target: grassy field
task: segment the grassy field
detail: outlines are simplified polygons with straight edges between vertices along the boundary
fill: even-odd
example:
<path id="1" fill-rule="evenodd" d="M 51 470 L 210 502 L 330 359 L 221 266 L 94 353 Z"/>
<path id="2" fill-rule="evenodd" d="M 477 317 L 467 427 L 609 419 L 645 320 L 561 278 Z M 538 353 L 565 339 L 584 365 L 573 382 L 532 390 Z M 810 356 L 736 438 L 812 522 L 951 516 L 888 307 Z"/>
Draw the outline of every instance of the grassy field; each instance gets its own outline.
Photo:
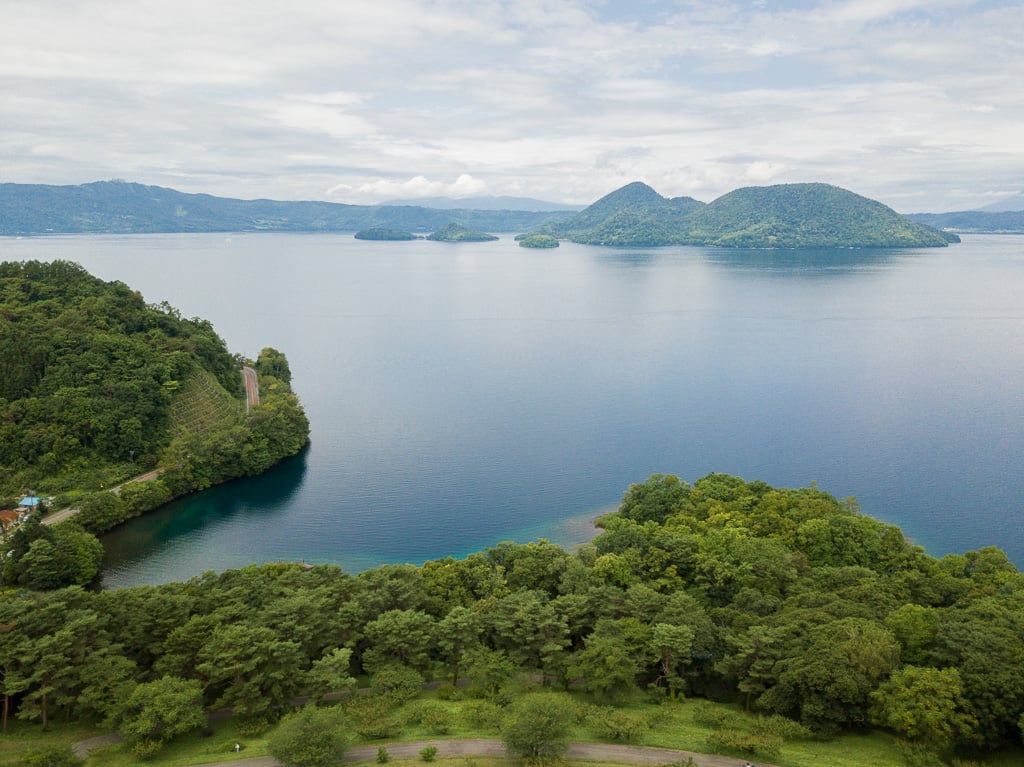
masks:
<path id="1" fill-rule="evenodd" d="M 709 739 L 716 730 L 700 723 L 711 709 L 729 718 L 729 726 L 742 728 L 755 720 L 732 706 L 692 702 L 657 705 L 639 701 L 621 709 L 647 723 L 646 729 L 626 743 L 701 752 L 710 752 Z M 882 733 L 845 735 L 830 741 L 793 739 L 785 742 L 777 756 L 750 755 L 757 764 L 771 763 L 783 767 L 903 767 L 896 739 Z M 496 722 L 481 722 L 481 704 L 470 700 L 439 701 L 426 692 L 419 699 L 408 704 L 397 713 L 404 725 L 399 733 L 382 740 L 364 740 L 354 737 L 351 745 L 424 740 L 438 741 L 456 738 L 499 738 Z M 214 722 L 206 732 L 183 737 L 165 747 L 159 754 L 144 763 L 153 767 L 180 767 L 268 755 L 267 744 L 273 728 L 255 729 L 234 718 Z M 8 736 L 0 736 L 0 767 L 20 765 L 26 752 L 43 745 L 67 745 L 103 733 L 87 726 L 54 726 L 46 733 L 37 725 L 16 723 Z M 118 745 L 93 754 L 87 762 L 87 767 L 130 767 L 141 762 L 126 746 Z M 598 742 L 602 740 L 591 723 L 596 706 L 581 703 L 573 740 Z M 441 706 L 448 714 L 447 732 L 442 733 L 417 722 L 426 700 L 435 710 Z M 1024 749 L 1015 749 L 976 760 L 987 767 L 1017 767 L 1024 762 Z M 505 760 L 459 757 L 436 760 L 446 767 L 490 767 Z M 233 751 L 236 742 L 244 746 L 239 755 Z M 749 755 L 737 752 L 730 755 L 745 760 Z M 403 760 L 395 759 L 391 764 L 403 764 Z"/>

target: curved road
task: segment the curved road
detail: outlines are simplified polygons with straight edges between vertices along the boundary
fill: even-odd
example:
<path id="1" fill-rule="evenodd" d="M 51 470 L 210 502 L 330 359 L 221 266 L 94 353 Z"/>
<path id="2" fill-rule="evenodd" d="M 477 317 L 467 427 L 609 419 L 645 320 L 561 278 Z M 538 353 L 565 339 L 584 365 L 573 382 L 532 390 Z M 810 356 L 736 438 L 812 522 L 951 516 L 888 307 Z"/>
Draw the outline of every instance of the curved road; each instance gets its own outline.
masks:
<path id="1" fill-rule="evenodd" d="M 692 757 L 696 767 L 742 767 L 750 763 L 743 759 L 662 748 L 579 742 L 571 744 L 566 754 L 566 758 L 602 762 L 647 765 L 665 765 Z M 504 757 L 506 753 L 503 743 L 496 739 L 455 739 L 381 744 L 392 758 L 418 758 L 420 750 L 427 745 L 436 746 L 438 757 L 467 756 L 481 756 Z M 281 763 L 269 755 L 214 763 L 218 767 L 282 767 Z M 115 734 L 76 743 L 73 750 L 83 759 L 91 750 L 120 742 L 121 738 Z M 379 745 L 362 745 L 348 749 L 343 760 L 348 763 L 375 761 Z M 772 767 L 764 763 L 758 763 L 759 767 Z"/>
<path id="2" fill-rule="evenodd" d="M 258 374 L 252 367 L 243 366 L 242 371 L 246 393 L 246 412 L 260 404 Z M 79 512 L 79 508 L 68 508 L 45 517 L 41 524 L 50 525 L 69 519 Z M 109 491 L 117 495 L 124 485 L 135 482 L 148 481 L 156 478 L 162 470 L 158 469 L 128 480 L 120 485 L 110 488 Z"/>
<path id="3" fill-rule="evenodd" d="M 248 413 L 251 408 L 259 406 L 260 402 L 259 395 L 259 385 L 257 372 L 251 367 L 247 366 L 243 366 L 242 371 L 245 385 L 246 395 L 246 412 Z"/>

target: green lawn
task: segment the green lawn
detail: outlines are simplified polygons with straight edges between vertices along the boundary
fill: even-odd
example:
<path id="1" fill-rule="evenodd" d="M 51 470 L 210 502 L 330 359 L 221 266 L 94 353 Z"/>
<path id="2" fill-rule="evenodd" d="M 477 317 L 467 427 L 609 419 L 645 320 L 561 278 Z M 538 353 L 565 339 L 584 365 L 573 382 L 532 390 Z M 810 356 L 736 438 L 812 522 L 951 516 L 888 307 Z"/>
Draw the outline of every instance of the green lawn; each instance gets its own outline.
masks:
<path id="1" fill-rule="evenodd" d="M 757 754 L 749 758 L 756 763 L 772 763 L 784 767 L 904 767 L 894 738 L 882 733 L 845 735 L 832 741 L 794 740 L 785 742 L 778 756 L 768 758 Z M 628 743 L 699 752 L 709 752 L 708 739 L 715 730 L 695 721 L 695 715 L 702 707 L 729 716 L 730 726 L 741 727 L 754 719 L 733 706 L 693 702 L 659 705 L 637 701 L 620 709 L 649 721 L 650 727 Z M 234 719 L 226 719 L 212 724 L 207 731 L 186 736 L 168 745 L 155 757 L 144 762 L 153 767 L 178 767 L 268 755 L 267 742 L 272 729 L 259 732 Z M 469 700 L 439 701 L 450 716 L 450 725 L 444 734 L 414 722 L 416 709 L 424 700 L 437 701 L 431 692 L 400 709 L 399 715 L 408 722 L 398 734 L 381 741 L 354 740 L 353 744 L 461 738 L 496 738 L 499 733 L 494 725 L 474 722 L 470 712 L 477 704 Z M 7 736 L 0 736 L 0 767 L 16 767 L 28 750 L 44 745 L 68 745 L 103 733 L 94 727 L 78 725 L 55 725 L 46 733 L 37 725 L 15 723 Z M 132 767 L 140 761 L 126 746 L 118 745 L 94 754 L 87 762 L 87 767 Z M 1016 748 L 976 760 L 987 767 L 1016 767 L 1024 762 L 1024 749 Z M 580 722 L 572 736 L 574 740 L 599 741 L 585 715 L 595 708 L 584 703 L 580 707 Z M 458 757 L 437 760 L 446 767 L 492 767 L 503 760 Z M 233 752 L 235 742 L 244 746 L 240 754 Z M 748 758 L 747 754 L 733 753 L 737 758 Z"/>

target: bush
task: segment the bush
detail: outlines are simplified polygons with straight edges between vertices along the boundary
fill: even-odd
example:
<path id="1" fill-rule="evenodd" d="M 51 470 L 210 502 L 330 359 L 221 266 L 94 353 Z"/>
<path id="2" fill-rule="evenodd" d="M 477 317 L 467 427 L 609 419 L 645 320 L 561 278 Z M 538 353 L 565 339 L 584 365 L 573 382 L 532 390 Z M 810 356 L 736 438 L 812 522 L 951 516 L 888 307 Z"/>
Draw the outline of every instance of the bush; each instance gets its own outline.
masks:
<path id="1" fill-rule="evenodd" d="M 497 705 L 488 701 L 472 701 L 462 705 L 462 717 L 467 724 L 475 728 L 499 730 L 503 716 L 503 710 Z"/>
<path id="2" fill-rule="evenodd" d="M 726 724 L 729 718 L 729 712 L 722 707 L 713 705 L 708 703 L 699 703 L 693 707 L 693 721 L 697 725 L 717 730 L 723 728 Z"/>
<path id="3" fill-rule="evenodd" d="M 944 762 L 936 753 L 923 745 L 912 743 L 908 741 L 900 741 L 898 745 L 898 750 L 903 763 L 908 767 L 944 767 Z"/>
<path id="4" fill-rule="evenodd" d="M 758 755 L 769 758 L 777 757 L 783 744 L 782 738 L 772 735 L 761 735 L 733 730 L 722 730 L 711 734 L 708 738 L 708 747 L 713 753 L 732 752 L 738 752 L 748 756 Z"/>
<path id="5" fill-rule="evenodd" d="M 22 758 L 20 764 L 24 767 L 78 767 L 83 764 L 83 760 L 79 759 L 69 747 L 57 746 L 48 746 L 28 751 Z"/>
<path id="6" fill-rule="evenodd" d="M 376 757 L 376 762 L 380 764 L 385 764 L 389 762 L 390 756 L 385 746 L 379 746 L 377 750 Z"/>
<path id="7" fill-rule="evenodd" d="M 434 761 L 438 750 L 436 746 L 429 745 L 422 748 L 419 752 L 422 761 L 427 762 L 432 762 Z"/>
<path id="8" fill-rule="evenodd" d="M 387 696 L 397 703 L 410 700 L 420 693 L 424 680 L 422 675 L 413 669 L 401 665 L 393 664 L 382 668 L 372 675 L 370 682 L 370 689 L 374 692 Z"/>
<path id="9" fill-rule="evenodd" d="M 439 700 L 446 701 L 456 701 L 462 699 L 462 693 L 457 687 L 449 682 L 445 682 L 438 686 L 436 693 Z"/>
<path id="10" fill-rule="evenodd" d="M 560 757 L 568 749 L 568 737 L 573 718 L 572 702 L 567 696 L 559 694 L 531 694 L 520 698 L 507 709 L 502 725 L 502 739 L 509 753 L 529 759 L 544 759 Z"/>
<path id="11" fill-rule="evenodd" d="M 637 739 L 649 726 L 647 719 L 641 715 L 610 708 L 598 709 L 592 713 L 589 720 L 594 732 L 599 738 L 617 741 L 629 741 Z"/>
<path id="12" fill-rule="evenodd" d="M 299 711 L 284 718 L 269 739 L 268 746 L 270 753 L 287 767 L 332 767 L 342 760 L 347 744 L 341 725 L 341 718 L 337 710 L 307 706 Z"/>
<path id="13" fill-rule="evenodd" d="M 754 734 L 776 736 L 785 741 L 792 740 L 808 740 L 815 737 L 813 732 L 803 724 L 784 716 L 776 714 L 768 717 L 758 717 L 750 728 Z"/>
<path id="14" fill-rule="evenodd" d="M 420 701 L 410 706 L 407 712 L 407 720 L 412 723 L 418 723 L 434 734 L 447 734 L 451 728 L 452 718 L 446 707 L 437 701 Z"/>

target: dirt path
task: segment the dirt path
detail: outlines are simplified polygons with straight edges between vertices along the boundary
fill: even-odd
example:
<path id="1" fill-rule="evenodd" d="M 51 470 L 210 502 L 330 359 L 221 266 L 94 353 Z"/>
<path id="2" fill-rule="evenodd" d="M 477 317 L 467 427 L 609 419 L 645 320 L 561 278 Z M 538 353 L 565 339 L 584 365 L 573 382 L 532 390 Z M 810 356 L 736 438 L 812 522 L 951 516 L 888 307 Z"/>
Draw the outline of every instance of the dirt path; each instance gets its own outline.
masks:
<path id="1" fill-rule="evenodd" d="M 571 744 L 566 755 L 569 759 L 644 765 L 662 765 L 692 758 L 697 767 L 744 767 L 746 760 L 723 756 L 660 748 L 596 743 L 577 743 Z M 502 741 L 494 739 L 457 739 L 363 745 L 349 748 L 343 760 L 347 763 L 375 761 L 378 748 L 383 745 L 391 758 L 418 758 L 421 748 L 430 745 L 437 747 L 437 757 L 474 756 L 503 757 L 506 753 Z M 281 763 L 271 756 L 238 759 L 214 763 L 219 767 L 281 767 Z M 74 751 L 83 758 L 92 750 L 108 746 L 121 741 L 120 735 L 110 735 L 92 739 L 75 744 Z M 763 762 L 757 767 L 772 767 Z"/>

